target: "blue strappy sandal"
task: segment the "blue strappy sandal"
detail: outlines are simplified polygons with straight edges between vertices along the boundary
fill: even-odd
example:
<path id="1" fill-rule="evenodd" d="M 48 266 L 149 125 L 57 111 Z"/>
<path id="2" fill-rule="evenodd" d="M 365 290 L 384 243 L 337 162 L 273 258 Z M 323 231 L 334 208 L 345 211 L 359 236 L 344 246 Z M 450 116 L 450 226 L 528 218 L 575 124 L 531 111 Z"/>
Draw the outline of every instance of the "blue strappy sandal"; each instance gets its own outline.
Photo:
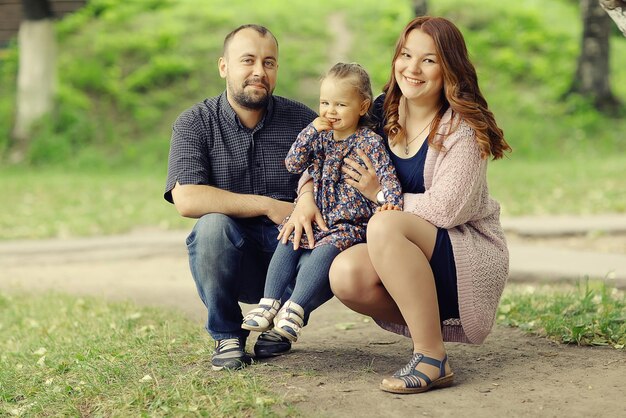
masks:
<path id="1" fill-rule="evenodd" d="M 452 385 L 455 373 L 445 374 L 445 365 L 447 361 L 447 354 L 442 361 L 424 355 L 420 353 L 415 353 L 408 364 L 394 374 L 391 379 L 384 379 L 380 385 L 380 389 L 387 392 L 402 394 L 411 394 L 424 392 L 434 388 L 439 388 L 448 387 Z M 439 368 L 440 372 L 439 377 L 432 381 L 426 374 L 416 369 L 417 365 L 422 362 Z M 395 381 L 399 381 L 404 383 L 403 387 L 391 384 Z"/>

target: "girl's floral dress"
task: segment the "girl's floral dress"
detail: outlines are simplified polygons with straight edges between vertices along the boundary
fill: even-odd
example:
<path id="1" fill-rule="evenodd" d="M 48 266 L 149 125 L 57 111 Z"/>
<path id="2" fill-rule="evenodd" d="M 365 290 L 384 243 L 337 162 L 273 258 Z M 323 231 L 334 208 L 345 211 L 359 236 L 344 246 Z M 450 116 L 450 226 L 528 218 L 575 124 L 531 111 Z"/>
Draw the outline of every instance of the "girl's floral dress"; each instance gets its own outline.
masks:
<path id="1" fill-rule="evenodd" d="M 359 128 L 354 134 L 339 142 L 333 138 L 333 131 L 318 132 L 310 123 L 298 136 L 287 156 L 285 162 L 288 171 L 299 174 L 308 169 L 309 173 L 313 178 L 314 187 L 313 192 L 317 206 L 320 210 L 329 230 L 324 232 L 314 224 L 315 247 L 329 244 L 334 245 L 341 251 L 355 244 L 366 241 L 366 224 L 375 211 L 378 205 L 364 196 L 355 188 L 345 182 L 346 175 L 341 170 L 344 158 L 349 158 L 360 163 L 364 167 L 366 166 L 356 152 L 359 148 L 370 159 L 374 167 L 387 203 L 403 207 L 401 187 L 387 151 L 380 136 L 368 128 Z M 300 247 L 308 248 L 307 239 L 303 237 Z"/>

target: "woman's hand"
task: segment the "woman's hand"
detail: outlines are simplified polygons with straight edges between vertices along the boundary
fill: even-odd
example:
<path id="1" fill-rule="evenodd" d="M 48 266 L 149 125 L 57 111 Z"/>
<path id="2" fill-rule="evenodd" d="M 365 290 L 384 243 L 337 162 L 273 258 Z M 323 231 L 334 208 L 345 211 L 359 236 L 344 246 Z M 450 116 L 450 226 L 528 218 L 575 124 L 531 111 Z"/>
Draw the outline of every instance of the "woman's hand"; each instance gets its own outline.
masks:
<path id="1" fill-rule="evenodd" d="M 376 209 L 376 212 L 389 211 L 393 210 L 398 211 L 402 211 L 402 208 L 396 205 L 394 205 L 390 203 L 386 203 Z"/>
<path id="2" fill-rule="evenodd" d="M 307 237 L 309 248 L 313 248 L 315 243 L 312 225 L 314 221 L 322 230 L 327 231 L 328 229 L 319 210 L 316 205 L 313 195 L 312 190 L 306 190 L 301 192 L 296 204 L 291 214 L 277 237 L 283 244 L 287 244 L 288 238 L 294 232 L 294 250 L 298 249 L 302 237 L 303 229 Z"/>
<path id="3" fill-rule="evenodd" d="M 367 167 L 364 167 L 355 161 L 348 158 L 344 159 L 344 164 L 342 167 L 342 171 L 347 175 L 345 181 L 350 185 L 354 187 L 362 193 L 365 197 L 374 202 L 376 202 L 376 196 L 381 187 L 374 168 L 370 160 L 362 150 L 358 149 L 357 153 Z"/>

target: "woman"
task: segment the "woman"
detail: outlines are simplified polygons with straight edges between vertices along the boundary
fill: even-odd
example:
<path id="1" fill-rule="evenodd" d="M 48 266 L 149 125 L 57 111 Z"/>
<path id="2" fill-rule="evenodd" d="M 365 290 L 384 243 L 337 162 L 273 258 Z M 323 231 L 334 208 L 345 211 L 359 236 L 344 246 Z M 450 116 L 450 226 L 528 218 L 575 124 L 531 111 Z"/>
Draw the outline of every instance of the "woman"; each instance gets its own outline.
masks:
<path id="1" fill-rule="evenodd" d="M 405 27 L 397 43 L 390 77 L 375 105 L 375 113 L 380 119 L 379 133 L 385 138 L 404 193 L 404 211 L 394 211 L 384 204 L 367 226 L 367 244 L 355 245 L 338 256 L 331 266 L 330 280 L 333 293 L 349 308 L 372 317 L 384 328 L 411 337 L 413 344 L 413 354 L 408 364 L 381 382 L 381 389 L 395 393 L 414 393 L 451 385 L 454 377 L 447 359 L 444 341 L 482 343 L 492 328 L 498 303 L 508 275 L 508 251 L 499 219 L 499 204 L 489 196 L 486 178 L 487 161 L 490 156 L 497 160 L 510 150 L 478 86 L 475 69 L 469 60 L 463 36 L 451 22 L 442 18 L 418 17 Z M 347 160 L 344 170 L 351 184 L 374 202 L 380 187 L 370 163 L 365 157 L 366 168 Z M 290 219 L 290 227 L 283 230 L 282 239 L 294 229 L 296 234 L 311 230 L 310 222 L 319 218 L 311 200 L 303 195 Z M 301 191 L 311 187 L 306 183 Z"/>

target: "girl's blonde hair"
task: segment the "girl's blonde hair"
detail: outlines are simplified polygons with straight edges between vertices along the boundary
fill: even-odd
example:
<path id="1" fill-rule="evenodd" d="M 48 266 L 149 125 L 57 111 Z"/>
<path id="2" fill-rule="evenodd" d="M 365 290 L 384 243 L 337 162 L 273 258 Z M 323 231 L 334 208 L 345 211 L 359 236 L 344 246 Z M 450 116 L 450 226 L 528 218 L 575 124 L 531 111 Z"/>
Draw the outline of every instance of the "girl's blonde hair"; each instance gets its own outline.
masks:
<path id="1" fill-rule="evenodd" d="M 349 81 L 358 92 L 362 99 L 369 101 L 369 106 L 366 113 L 360 117 L 358 125 L 361 127 L 373 127 L 372 107 L 373 101 L 373 96 L 369 74 L 365 70 L 359 63 L 337 63 L 322 77 L 321 81 L 327 78 L 333 78 L 339 80 L 344 80 Z"/>

